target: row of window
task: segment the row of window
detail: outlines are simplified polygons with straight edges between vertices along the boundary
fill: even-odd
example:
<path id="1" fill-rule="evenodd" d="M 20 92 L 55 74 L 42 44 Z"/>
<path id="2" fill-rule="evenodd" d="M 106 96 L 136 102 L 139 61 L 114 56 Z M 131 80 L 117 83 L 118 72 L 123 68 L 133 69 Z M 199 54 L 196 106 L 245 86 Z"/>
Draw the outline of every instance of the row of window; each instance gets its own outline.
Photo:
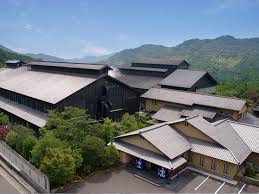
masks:
<path id="1" fill-rule="evenodd" d="M 212 159 L 211 162 L 211 168 L 212 170 L 216 170 L 216 166 L 217 160 L 216 159 Z M 229 165 L 226 163 L 224 163 L 223 173 L 227 175 L 228 173 Z M 204 167 L 204 163 L 205 157 L 204 156 L 200 156 L 200 166 L 203 167 Z"/>

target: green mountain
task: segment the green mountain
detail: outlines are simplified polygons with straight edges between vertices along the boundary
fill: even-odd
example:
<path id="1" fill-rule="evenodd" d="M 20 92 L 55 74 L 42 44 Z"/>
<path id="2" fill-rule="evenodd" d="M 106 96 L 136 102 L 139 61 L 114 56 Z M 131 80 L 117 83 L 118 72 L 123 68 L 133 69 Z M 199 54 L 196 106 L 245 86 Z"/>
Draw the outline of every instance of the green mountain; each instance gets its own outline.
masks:
<path id="1" fill-rule="evenodd" d="M 31 58 L 27 56 L 17 53 L 7 48 L 2 45 L 0 45 L 0 67 L 4 66 L 6 60 L 31 60 Z"/>
<path id="2" fill-rule="evenodd" d="M 255 82 L 259 83 L 259 38 L 252 38 L 240 39 L 230 36 L 222 36 L 215 39 L 194 39 L 188 40 L 174 47 L 167 47 L 160 45 L 144 45 L 134 49 L 127 49 L 117 53 L 103 62 L 113 66 L 124 66 L 130 64 L 135 59 L 144 57 L 161 58 L 186 59 L 191 65 L 191 69 L 200 69 L 209 71 L 219 82 L 233 82 L 231 83 L 240 82 Z"/>

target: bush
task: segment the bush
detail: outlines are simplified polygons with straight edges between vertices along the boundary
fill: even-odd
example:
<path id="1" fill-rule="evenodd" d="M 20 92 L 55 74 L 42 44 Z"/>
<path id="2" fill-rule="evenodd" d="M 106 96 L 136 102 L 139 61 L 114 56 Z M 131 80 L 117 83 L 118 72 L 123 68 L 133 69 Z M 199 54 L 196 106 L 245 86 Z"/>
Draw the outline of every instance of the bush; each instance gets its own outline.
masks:
<path id="1" fill-rule="evenodd" d="M 0 126 L 0 140 L 4 141 L 9 131 L 9 128 L 3 127 Z"/>
<path id="2" fill-rule="evenodd" d="M 255 168 L 251 165 L 247 166 L 246 169 L 245 176 L 252 177 L 253 179 L 256 175 Z"/>
<path id="3" fill-rule="evenodd" d="M 7 144 L 8 145 L 12 148 L 15 149 L 17 140 L 18 136 L 17 138 L 17 133 L 13 131 L 10 131 L 7 135 L 5 140 Z"/>
<path id="4" fill-rule="evenodd" d="M 44 172 L 48 177 L 51 183 L 55 186 L 63 185 L 69 182 L 74 178 L 76 171 L 76 160 L 73 156 L 71 149 L 66 149 L 59 147 L 57 148 L 51 148 L 47 151 L 45 156 L 44 157 L 40 166 L 40 170 Z"/>
<path id="5" fill-rule="evenodd" d="M 100 169 L 98 168 L 102 167 L 103 159 L 105 148 L 105 142 L 101 139 L 97 137 L 91 136 L 87 136 L 83 141 L 80 147 L 81 147 L 81 151 L 83 159 L 83 171 L 87 173 L 89 173 L 96 169 Z"/>
<path id="6" fill-rule="evenodd" d="M 62 142 L 58 139 L 54 137 L 52 133 L 46 133 L 43 138 L 39 140 L 33 148 L 31 152 L 31 160 L 32 164 L 38 168 L 40 166 L 41 162 L 44 157 L 47 150 L 51 148 L 63 147 L 62 146 Z"/>
<path id="7" fill-rule="evenodd" d="M 24 140 L 22 147 L 22 155 L 26 160 L 30 160 L 31 158 L 31 152 L 33 148 L 36 144 L 37 143 L 37 139 L 34 137 L 33 136 L 29 136 L 28 138 Z"/>
<path id="8" fill-rule="evenodd" d="M 103 166 L 104 168 L 108 168 L 113 167 L 119 164 L 119 153 L 117 149 L 113 146 L 108 146 L 110 147 L 106 147 L 104 153 Z"/>
<path id="9" fill-rule="evenodd" d="M 8 116 L 3 113 L 0 113 L 0 126 L 3 125 L 7 125 L 9 121 Z"/>

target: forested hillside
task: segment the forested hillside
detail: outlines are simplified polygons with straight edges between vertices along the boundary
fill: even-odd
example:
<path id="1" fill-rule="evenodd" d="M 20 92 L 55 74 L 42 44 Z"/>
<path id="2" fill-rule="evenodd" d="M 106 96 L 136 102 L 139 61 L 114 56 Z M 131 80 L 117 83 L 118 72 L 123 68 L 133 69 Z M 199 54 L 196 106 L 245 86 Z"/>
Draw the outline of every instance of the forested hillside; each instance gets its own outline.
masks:
<path id="1" fill-rule="evenodd" d="M 22 55 L 11 50 L 1 45 L 0 46 L 0 67 L 4 66 L 6 60 L 30 60 L 31 58 L 27 56 L 23 55 Z"/>
<path id="2" fill-rule="evenodd" d="M 220 82 L 234 82 L 238 83 L 253 82 L 259 82 L 259 38 L 237 39 L 231 36 L 222 36 L 215 39 L 206 39 L 202 40 L 198 39 L 192 39 L 184 42 L 175 47 L 167 47 L 160 45 L 144 45 L 134 49 L 127 49 L 117 53 L 104 62 L 114 66 L 121 66 L 128 65 L 132 60 L 144 57 L 163 58 L 186 59 L 191 65 L 191 69 L 199 69 L 208 70 Z"/>

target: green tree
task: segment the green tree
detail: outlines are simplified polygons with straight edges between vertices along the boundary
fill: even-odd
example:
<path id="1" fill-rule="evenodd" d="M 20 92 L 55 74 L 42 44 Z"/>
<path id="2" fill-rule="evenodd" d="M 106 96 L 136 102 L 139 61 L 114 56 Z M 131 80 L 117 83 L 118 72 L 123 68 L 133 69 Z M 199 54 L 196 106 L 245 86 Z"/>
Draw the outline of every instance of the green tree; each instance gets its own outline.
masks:
<path id="1" fill-rule="evenodd" d="M 40 166 L 40 170 L 44 172 L 48 177 L 53 186 L 57 186 L 66 184 L 67 183 L 72 181 L 75 175 L 76 171 L 76 160 L 73 156 L 72 151 L 71 149 L 58 147 L 56 148 L 52 148 L 48 149 L 48 150 L 42 161 Z"/>
<path id="2" fill-rule="evenodd" d="M 86 136 L 83 141 L 80 147 L 81 147 L 81 151 L 83 159 L 83 171 L 87 173 L 91 172 L 96 169 L 100 168 L 102 166 L 104 151 L 106 146 L 104 140 L 101 139 L 97 137 L 91 136 Z"/>
<path id="3" fill-rule="evenodd" d="M 5 139 L 5 140 L 7 144 L 8 145 L 12 148 L 15 149 L 17 140 L 17 133 L 13 131 L 10 131 L 7 135 Z"/>
<path id="4" fill-rule="evenodd" d="M 9 121 L 8 116 L 3 113 L 0 113 L 0 126 L 3 125 L 7 125 Z"/>
<path id="5" fill-rule="evenodd" d="M 45 155 L 46 151 L 51 148 L 63 147 L 62 146 L 62 142 L 58 139 L 54 137 L 52 133 L 49 132 L 45 134 L 42 139 L 39 140 L 33 148 L 31 152 L 31 160 L 32 164 L 38 168 L 39 167 L 42 160 Z"/>
<path id="6" fill-rule="evenodd" d="M 37 143 L 37 139 L 33 136 L 30 136 L 24 140 L 22 147 L 22 155 L 26 160 L 30 160 L 31 158 L 31 152 L 33 148 L 36 144 Z"/>
<path id="7" fill-rule="evenodd" d="M 114 138 L 114 129 L 115 125 L 113 121 L 109 118 L 105 118 L 103 125 L 104 130 L 105 134 L 105 138 L 104 139 L 107 145 L 109 142 L 113 142 Z"/>
<path id="8" fill-rule="evenodd" d="M 118 151 L 115 147 L 111 145 L 111 146 L 105 148 L 103 162 L 103 167 L 105 168 L 109 168 L 115 166 L 119 164 L 119 153 Z"/>
<path id="9" fill-rule="evenodd" d="M 25 127 L 21 125 L 16 125 L 13 127 L 13 131 L 15 131 L 17 135 L 16 143 L 16 147 L 15 148 L 18 153 L 22 154 L 22 146 L 24 141 L 29 137 L 33 136 L 34 134 L 32 129 Z"/>

